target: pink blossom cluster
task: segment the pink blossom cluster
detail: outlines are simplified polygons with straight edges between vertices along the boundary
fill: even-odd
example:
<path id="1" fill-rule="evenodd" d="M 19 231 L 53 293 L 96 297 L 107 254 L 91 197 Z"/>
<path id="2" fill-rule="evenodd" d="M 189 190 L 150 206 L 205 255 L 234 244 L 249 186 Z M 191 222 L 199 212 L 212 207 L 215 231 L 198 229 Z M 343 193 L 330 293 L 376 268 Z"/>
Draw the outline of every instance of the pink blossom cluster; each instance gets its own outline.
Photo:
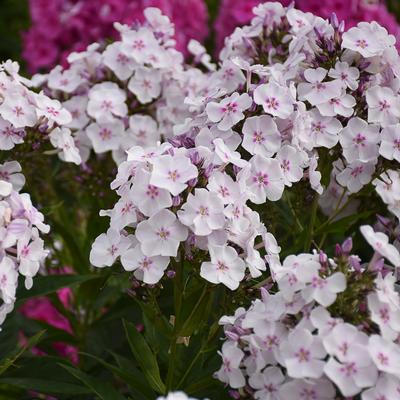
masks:
<path id="1" fill-rule="evenodd" d="M 24 49 L 23 56 L 32 72 L 49 69 L 60 63 L 65 65 L 68 55 L 74 51 L 82 51 L 90 44 L 94 42 L 103 42 L 107 39 L 112 38 L 117 39 L 119 34 L 113 27 L 114 21 L 129 25 L 144 21 L 143 10 L 147 7 L 157 7 L 173 20 L 176 27 L 176 32 L 175 36 L 177 49 L 186 53 L 186 47 L 190 39 L 204 40 L 208 32 L 207 21 L 208 17 L 206 5 L 203 0 L 67 0 L 29 0 L 32 27 L 23 34 L 24 42 Z"/>
<path id="2" fill-rule="evenodd" d="M 359 22 L 364 21 L 370 22 L 375 21 L 384 27 L 398 39 L 400 36 L 400 27 L 395 16 L 389 12 L 384 1 L 376 0 L 339 0 L 331 1 L 309 0 L 295 0 L 295 7 L 305 12 L 310 12 L 318 16 L 325 18 L 329 18 L 334 11 L 340 21 L 345 21 L 346 30 L 352 27 Z M 253 16 L 252 11 L 253 7 L 263 2 L 263 0 L 222 0 L 219 9 L 219 13 L 215 23 L 216 39 L 216 46 L 219 51 L 223 46 L 225 38 L 231 34 L 236 27 L 245 25 L 249 23 Z M 279 0 L 282 5 L 287 6 L 292 2 L 289 0 Z"/>

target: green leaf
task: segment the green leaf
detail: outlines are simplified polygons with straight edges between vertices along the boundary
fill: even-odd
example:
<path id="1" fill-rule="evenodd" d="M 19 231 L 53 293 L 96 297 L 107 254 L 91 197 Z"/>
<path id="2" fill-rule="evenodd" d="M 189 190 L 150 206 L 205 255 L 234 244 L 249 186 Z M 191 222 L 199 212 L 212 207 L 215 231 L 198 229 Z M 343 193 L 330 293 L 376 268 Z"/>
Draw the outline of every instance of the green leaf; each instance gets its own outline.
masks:
<path id="1" fill-rule="evenodd" d="M 360 213 L 359 213 L 348 216 L 333 222 L 327 225 L 323 225 L 319 228 L 314 232 L 320 234 L 323 233 L 342 233 L 347 231 L 352 225 L 360 220 L 368 218 L 370 215 L 374 214 L 374 211 L 365 211 Z"/>
<path id="2" fill-rule="evenodd" d="M 97 379 L 90 376 L 82 371 L 72 367 L 60 363 L 59 365 L 68 371 L 72 375 L 77 379 L 83 383 L 91 392 L 97 395 L 100 399 L 105 400 L 127 400 L 110 385 L 106 382 Z"/>
<path id="3" fill-rule="evenodd" d="M 156 357 L 142 335 L 138 332 L 133 324 L 123 320 L 124 327 L 130 348 L 134 356 L 151 387 L 156 391 L 162 395 L 165 391 L 165 386 L 161 379 L 160 373 Z"/>
<path id="4" fill-rule="evenodd" d="M 91 354 L 85 353 L 79 353 L 85 356 L 89 357 L 95 360 L 106 368 L 111 372 L 117 377 L 121 379 L 132 388 L 135 392 L 135 396 L 139 396 L 137 400 L 151 398 L 156 398 L 155 394 L 150 387 L 144 384 L 143 375 L 135 367 L 135 370 L 126 370 L 119 367 L 113 365 L 107 362 L 102 359 Z"/>
<path id="5" fill-rule="evenodd" d="M 24 286 L 20 284 L 20 288 L 17 294 L 17 306 L 27 299 L 40 296 L 44 296 L 55 292 L 61 288 L 69 287 L 94 279 L 98 279 L 99 275 L 92 274 L 94 275 L 57 275 L 37 276 L 34 281 L 34 285 L 31 290 L 26 290 Z"/>
<path id="6" fill-rule="evenodd" d="M 0 375 L 1 375 L 8 369 L 15 364 L 15 363 L 25 352 L 29 350 L 37 344 L 42 338 L 46 330 L 42 330 L 44 331 L 39 332 L 30 338 L 29 338 L 27 342 L 22 348 L 15 350 L 9 355 L 2 360 L 0 362 Z"/>
<path id="7" fill-rule="evenodd" d="M 187 337 L 192 335 L 195 330 L 199 328 L 201 324 L 205 322 L 210 314 L 210 309 L 212 304 L 213 298 L 213 292 L 208 291 L 206 284 L 201 292 L 195 291 L 196 297 L 190 296 L 184 303 L 190 305 L 190 314 L 183 318 L 184 322 L 182 327 L 177 327 L 180 336 Z M 197 302 L 193 301 L 197 298 Z"/>
<path id="8" fill-rule="evenodd" d="M 0 384 L 8 384 L 22 388 L 27 390 L 31 390 L 47 394 L 61 394 L 76 395 L 87 394 L 91 392 L 90 390 L 85 387 L 77 385 L 70 383 L 61 382 L 56 380 L 50 379 L 27 378 L 9 377 L 4 378 L 0 378 Z"/>

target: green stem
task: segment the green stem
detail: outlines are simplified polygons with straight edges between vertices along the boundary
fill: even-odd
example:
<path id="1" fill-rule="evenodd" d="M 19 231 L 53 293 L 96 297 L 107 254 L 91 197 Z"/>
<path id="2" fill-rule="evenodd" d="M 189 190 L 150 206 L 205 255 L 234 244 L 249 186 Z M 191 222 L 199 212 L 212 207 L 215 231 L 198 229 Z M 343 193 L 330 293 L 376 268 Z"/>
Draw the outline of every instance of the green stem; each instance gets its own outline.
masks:
<path id="1" fill-rule="evenodd" d="M 306 238 L 304 246 L 304 251 L 307 252 L 310 250 L 312 242 L 313 242 L 314 228 L 317 213 L 318 207 L 318 205 L 319 195 L 316 194 L 312 203 L 311 216 L 310 222 L 307 231 Z"/>
<path id="2" fill-rule="evenodd" d="M 298 217 L 297 216 L 296 212 L 291 202 L 290 197 L 287 192 L 284 192 L 284 195 L 287 202 L 290 210 L 294 218 L 296 223 L 301 231 L 305 230 L 304 229 Z"/>

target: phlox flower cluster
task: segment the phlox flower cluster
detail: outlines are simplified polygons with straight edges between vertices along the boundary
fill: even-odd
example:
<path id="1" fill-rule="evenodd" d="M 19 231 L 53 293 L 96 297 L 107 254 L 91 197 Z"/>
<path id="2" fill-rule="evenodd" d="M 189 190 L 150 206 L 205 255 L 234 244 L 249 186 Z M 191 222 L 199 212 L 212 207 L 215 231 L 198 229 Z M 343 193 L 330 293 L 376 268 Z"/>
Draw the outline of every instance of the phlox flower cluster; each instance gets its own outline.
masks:
<path id="1" fill-rule="evenodd" d="M 130 25 L 144 20 L 143 10 L 148 7 L 156 7 L 161 9 L 164 14 L 171 18 L 177 28 L 174 36 L 178 50 L 186 54 L 188 41 L 192 38 L 202 42 L 208 34 L 207 19 L 207 8 L 203 0 L 137 0 L 133 1 L 127 0 L 54 0 L 50 2 L 45 0 L 29 0 L 29 7 L 32 24 L 28 31 L 23 33 L 24 45 L 23 57 L 27 61 L 30 72 L 37 72 L 41 70 L 48 70 L 59 64 L 65 65 L 68 55 L 74 51 L 82 51 L 90 44 L 94 42 L 104 42 L 108 39 L 118 39 L 120 33 L 112 27 L 115 21 Z"/>
<path id="2" fill-rule="evenodd" d="M 238 308 L 233 316 L 223 316 L 220 321 L 224 328 L 226 338 L 220 353 L 224 364 L 215 374 L 218 379 L 237 390 L 237 398 L 247 395 L 251 398 L 263 400 L 281 400 L 302 398 L 324 400 L 360 395 L 362 400 L 397 399 L 400 389 L 400 377 L 399 373 L 400 349 L 398 342 L 400 331 L 400 296 L 395 286 L 396 278 L 389 266 L 384 266 L 382 256 L 388 257 L 395 263 L 399 263 L 400 255 L 383 232 L 375 232 L 371 226 L 361 226 L 361 232 L 378 251 L 369 263 L 363 263 L 357 255 L 351 254 L 352 242 L 350 238 L 336 248 L 336 258 L 330 259 L 323 253 L 288 255 L 281 264 L 277 263 L 271 267 L 272 277 L 269 291 L 263 287 L 261 299 L 256 299 L 248 309 Z"/>
<path id="3" fill-rule="evenodd" d="M 0 253 L 0 325 L 2 324 L 7 314 L 12 311 L 16 298 L 16 292 L 19 276 L 23 277 L 25 281 L 25 288 L 30 289 L 33 284 L 33 278 L 38 272 L 41 265 L 48 253 L 41 238 L 39 233 L 49 233 L 49 226 L 44 224 L 44 216 L 32 204 L 29 194 L 20 192 L 25 183 L 25 179 L 21 172 L 21 167 L 17 161 L 11 161 L 0 164 L 0 234 L 1 238 Z"/>
<path id="4" fill-rule="evenodd" d="M 36 93 L 30 89 L 32 85 L 31 81 L 19 75 L 19 65 L 9 60 L 0 65 L 0 150 L 11 150 L 16 145 L 28 141 L 34 150 L 43 142 L 50 139 L 52 145 L 62 153 L 65 160 L 79 164 L 81 160 L 70 133 L 64 126 L 70 123 L 72 119 L 70 112 L 56 99 L 51 99 L 42 92 Z"/>
<path id="5" fill-rule="evenodd" d="M 170 257 L 200 257 L 200 276 L 214 283 L 222 283 L 234 290 L 246 276 L 257 277 L 266 269 L 266 262 L 258 250 L 262 248 L 268 260 L 276 258 L 280 250 L 274 237 L 269 233 L 251 204 L 260 204 L 281 199 L 285 189 L 300 181 L 322 196 L 323 211 L 329 214 L 346 199 L 372 183 L 393 212 L 397 211 L 397 192 L 390 189 L 398 184 L 397 162 L 395 158 L 399 128 L 397 77 L 398 54 L 394 45 L 395 39 L 376 23 L 364 23 L 343 33 L 342 26 L 335 20 L 331 22 L 277 3 L 266 3 L 254 8 L 255 17 L 250 25 L 236 31 L 226 42 L 219 69 L 208 74 L 206 95 L 187 96 L 185 103 L 198 106 L 196 115 L 173 127 L 174 137 L 161 145 L 150 148 L 135 146 L 128 150 L 128 160 L 120 165 L 117 177 L 112 186 L 121 198 L 112 210 L 103 213 L 111 217 L 110 230 L 99 237 L 92 248 L 92 263 L 99 267 L 112 265 L 119 256 L 125 269 L 135 271 L 135 276 L 147 283 L 157 283 L 170 263 Z M 321 184 L 321 157 L 331 165 L 331 178 L 326 188 Z M 390 185 L 381 186 L 387 174 L 391 174 Z M 208 261 L 204 261 L 202 251 L 208 252 Z"/>
<path id="6" fill-rule="evenodd" d="M 242 169 L 249 171 L 248 187 L 253 189 L 251 200 L 256 203 L 280 199 L 284 186 L 308 179 L 312 189 L 321 195 L 320 204 L 324 212 L 328 214 L 343 204 L 354 205 L 349 197 L 371 184 L 393 214 L 398 213 L 398 178 L 397 166 L 400 159 L 397 154 L 399 138 L 399 56 L 395 46 L 395 38 L 375 22 L 369 23 L 363 22 L 343 33 L 343 26 L 334 17 L 331 22 L 291 7 L 285 8 L 278 3 L 266 3 L 254 8 L 255 16 L 249 26 L 238 28 L 227 40 L 221 54 L 222 68 L 213 75 L 223 74 L 227 68 L 235 71 L 213 96 L 208 97 L 205 109 L 206 124 L 218 123 L 217 127 L 223 131 L 231 129 L 242 139 L 241 146 L 246 152 L 244 156 L 250 155 L 249 166 Z M 281 185 L 275 193 L 268 193 L 273 187 L 271 179 L 255 179 L 259 175 L 273 176 Z M 321 183 L 321 170 L 329 163 L 330 182 Z M 235 99 L 248 95 L 250 99 L 244 109 Z M 279 172 L 268 174 L 267 163 L 277 164 Z M 192 128 L 202 122 L 199 118 L 188 123 Z"/>
<path id="7" fill-rule="evenodd" d="M 400 27 L 394 15 L 390 13 L 384 1 L 376 0 L 354 0 L 350 1 L 344 0 L 327 1 L 311 0 L 296 0 L 295 3 L 296 8 L 304 12 L 310 12 L 323 18 L 329 18 L 333 12 L 337 15 L 339 20 L 344 21 L 347 29 L 355 26 L 362 21 L 375 21 L 387 29 L 392 34 L 399 38 L 400 32 Z M 219 9 L 218 15 L 214 26 L 216 33 L 216 41 L 217 49 L 220 50 L 223 46 L 225 38 L 231 34 L 235 28 L 248 24 L 253 17 L 252 8 L 264 2 L 261 0 L 222 0 Z M 279 0 L 283 6 L 287 6 L 292 2 L 288 0 Z"/>
<path id="8" fill-rule="evenodd" d="M 16 298 L 16 293 L 19 276 L 24 277 L 26 289 L 30 289 L 33 284 L 33 279 L 48 254 L 40 233 L 49 233 L 49 226 L 44 223 L 44 216 L 33 205 L 29 194 L 20 192 L 26 181 L 21 166 L 18 161 L 6 161 L 0 165 L 0 293 L 0 326 L 7 314 L 12 311 Z M 58 136 L 62 125 L 70 122 L 72 118 L 69 112 L 56 100 L 50 99 L 42 93 L 38 94 L 29 89 L 30 81 L 20 76 L 18 63 L 8 61 L 0 65 L 0 149 L 5 156 L 5 151 L 13 149 L 17 145 L 27 142 L 34 145 L 35 141 L 41 142 L 50 136 L 52 142 Z M 73 149 L 72 137 L 70 143 L 67 138 L 63 143 L 57 142 L 55 146 L 65 149 L 69 143 Z M 69 161 L 79 161 L 76 159 L 65 157 Z"/>
<path id="9" fill-rule="evenodd" d="M 115 24 L 121 35 L 121 40 L 103 47 L 96 43 L 89 46 L 85 51 L 71 54 L 68 58 L 69 68 L 55 67 L 48 75 L 36 75 L 33 80 L 47 91 L 49 95 L 60 100 L 62 104 L 73 116 L 72 121 L 64 127 L 63 131 L 71 132 L 81 157 L 84 162 L 89 158 L 92 148 L 96 154 L 111 152 L 117 163 L 126 160 L 126 150 L 135 145 L 139 145 L 146 148 L 171 135 L 173 125 L 181 123 L 196 110 L 195 106 L 190 107 L 183 103 L 182 99 L 195 93 L 201 93 L 205 84 L 205 75 L 197 68 L 185 66 L 182 55 L 173 46 L 174 24 L 156 8 L 147 8 L 144 12 L 146 22 L 133 28 L 123 25 Z M 194 41 L 193 46 L 198 49 Z"/>

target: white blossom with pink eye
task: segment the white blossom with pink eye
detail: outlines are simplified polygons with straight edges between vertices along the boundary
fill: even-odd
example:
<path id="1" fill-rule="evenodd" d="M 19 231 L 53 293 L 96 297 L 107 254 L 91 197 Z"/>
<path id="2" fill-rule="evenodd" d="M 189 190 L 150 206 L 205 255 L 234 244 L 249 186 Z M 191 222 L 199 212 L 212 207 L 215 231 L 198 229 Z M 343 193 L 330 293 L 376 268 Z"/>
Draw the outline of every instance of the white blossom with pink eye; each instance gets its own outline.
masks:
<path id="1" fill-rule="evenodd" d="M 339 133 L 341 133 L 343 127 L 339 120 L 335 118 L 322 116 L 315 108 L 308 113 L 311 118 L 311 128 L 309 132 L 307 131 L 304 132 L 304 138 L 302 137 L 305 147 L 309 150 L 315 147 L 321 147 L 332 148 L 338 143 L 339 139 Z"/>
<path id="2" fill-rule="evenodd" d="M 371 125 L 360 118 L 356 117 L 349 120 L 348 124 L 342 131 L 340 135 L 340 143 L 343 149 L 343 154 L 348 162 L 351 163 L 355 161 L 369 162 L 377 159 L 378 155 L 378 147 L 380 139 L 379 130 L 379 125 Z"/>
<path id="3" fill-rule="evenodd" d="M 400 312 L 399 308 L 394 307 L 389 303 L 381 300 L 377 294 L 378 293 L 370 293 L 368 296 L 368 308 L 370 312 L 371 316 L 371 320 L 379 326 L 380 332 L 383 338 L 388 340 L 393 341 L 398 337 L 398 333 L 400 330 Z"/>
<path id="4" fill-rule="evenodd" d="M 205 279 L 210 282 L 217 284 L 221 283 L 228 287 L 229 289 L 234 290 L 238 288 L 240 282 L 243 280 L 245 271 L 245 263 L 238 255 L 234 248 L 226 245 L 221 246 L 215 245 L 210 245 L 209 250 L 211 261 L 209 262 L 204 262 L 201 264 L 200 275 Z"/>
<path id="5" fill-rule="evenodd" d="M 26 181 L 24 175 L 21 173 L 22 169 L 20 164 L 16 161 L 8 161 L 0 165 L 0 179 L 5 181 L 11 183 L 14 190 L 18 192 L 22 189 Z"/>
<path id="6" fill-rule="evenodd" d="M 141 222 L 136 227 L 135 235 L 141 246 L 141 250 L 145 255 L 150 257 L 157 256 L 167 256 L 176 257 L 180 243 L 186 240 L 188 233 L 188 231 L 186 227 L 178 221 L 174 213 L 166 209 L 163 209 L 148 219 Z"/>
<path id="7" fill-rule="evenodd" d="M 307 303 L 312 300 L 316 301 L 324 307 L 328 307 L 335 302 L 338 293 L 343 292 L 346 287 L 346 279 L 343 273 L 337 272 L 326 278 L 319 277 L 319 274 L 315 275 L 305 289 L 302 290 L 302 294 Z"/>
<path id="8" fill-rule="evenodd" d="M 275 159 L 279 161 L 281 169 L 283 173 L 284 184 L 289 187 L 292 186 L 292 183 L 297 182 L 303 177 L 303 170 L 302 166 L 304 163 L 304 158 L 301 153 L 292 146 L 288 145 L 283 145 L 279 150 L 275 158 Z"/>
<path id="9" fill-rule="evenodd" d="M 172 204 L 172 199 L 170 193 L 167 189 L 160 188 L 151 184 L 150 185 L 151 173 L 140 167 L 136 172 L 134 189 L 131 189 L 130 196 L 134 203 L 143 214 L 150 217 L 163 209 L 170 207 Z"/>
<path id="10" fill-rule="evenodd" d="M 222 345 L 222 351 L 218 353 L 222 356 L 223 363 L 220 370 L 215 373 L 216 377 L 221 381 L 225 383 L 228 383 L 230 387 L 235 388 L 240 388 L 244 386 L 246 382 L 243 374 L 240 369 L 240 364 L 244 356 L 243 351 L 239 349 L 236 345 L 232 343 L 227 342 Z"/>
<path id="11" fill-rule="evenodd" d="M 400 380 L 391 375 L 387 374 L 383 374 L 379 376 L 379 377 L 374 387 L 364 391 L 361 396 L 361 400 L 385 400 L 398 399 L 400 392 Z"/>
<path id="12" fill-rule="evenodd" d="M 23 138 L 25 134 L 22 130 L 17 129 L 9 122 L 0 117 L 0 150 L 11 150 L 16 144 L 20 144 L 24 142 Z"/>
<path id="13" fill-rule="evenodd" d="M 344 88 L 348 88 L 355 91 L 358 87 L 358 81 L 360 74 L 359 69 L 355 67 L 350 67 L 348 63 L 346 62 L 337 61 L 334 68 L 331 68 L 329 71 L 328 76 L 337 80 L 340 81 Z"/>
<path id="14" fill-rule="evenodd" d="M 121 264 L 126 271 L 134 271 L 134 276 L 141 281 L 148 284 L 155 284 L 159 282 L 168 266 L 170 261 L 170 257 L 159 256 L 149 257 L 143 254 L 138 243 L 134 248 L 131 248 L 122 254 L 121 259 Z"/>
<path id="15" fill-rule="evenodd" d="M 126 56 L 131 57 L 138 63 L 143 64 L 147 62 L 151 62 L 152 55 L 162 52 L 158 43 L 153 33 L 150 29 L 145 27 L 142 27 L 136 31 L 132 30 L 125 30 L 121 32 L 122 40 L 122 44 L 121 49 Z"/>
<path id="16" fill-rule="evenodd" d="M 262 106 L 265 112 L 276 117 L 284 119 L 288 118 L 292 114 L 294 110 L 293 101 L 290 94 L 286 88 L 281 86 L 274 82 L 260 85 L 254 90 L 254 102 L 257 104 Z"/>
<path id="17" fill-rule="evenodd" d="M 280 199 L 283 193 L 284 187 L 284 176 L 278 160 L 257 155 L 250 160 L 250 165 L 241 171 L 238 176 L 238 180 L 239 182 L 243 180 L 246 184 L 247 192 L 250 199 L 253 203 L 258 204 L 264 203 L 267 199 L 271 201 L 276 201 Z"/>
<path id="18" fill-rule="evenodd" d="M 356 105 L 356 101 L 354 97 L 350 95 L 343 92 L 341 96 L 333 98 L 324 103 L 316 105 L 319 111 L 323 116 L 334 116 L 339 115 L 345 117 L 351 117 L 354 112 L 354 106 Z"/>
<path id="19" fill-rule="evenodd" d="M 11 95 L 6 96 L 0 106 L 0 116 L 5 120 L 11 123 L 14 128 L 19 128 L 30 127 L 34 126 L 37 122 L 38 118 L 37 119 L 36 109 L 27 99 L 21 92 L 16 92 Z"/>
<path id="20" fill-rule="evenodd" d="M 280 399 L 285 399 L 324 400 L 334 400 L 336 397 L 336 391 L 334 387 L 330 381 L 324 378 L 321 379 L 313 380 L 298 379 L 292 380 L 283 384 L 280 389 L 279 392 Z"/>
<path id="21" fill-rule="evenodd" d="M 400 379 L 400 351 L 398 345 L 392 342 L 385 339 L 379 335 L 372 335 L 369 339 L 368 347 L 369 353 L 379 371 L 385 372 L 393 375 Z"/>
<path id="22" fill-rule="evenodd" d="M 120 146 L 122 138 L 121 137 L 125 131 L 123 121 L 115 119 L 111 119 L 107 121 L 103 121 L 95 122 L 89 125 L 86 129 L 86 133 L 88 137 L 91 141 L 93 148 L 96 153 L 103 153 L 112 150 L 117 150 Z"/>
<path id="23" fill-rule="evenodd" d="M 389 160 L 395 160 L 400 162 L 400 124 L 395 124 L 397 125 L 392 125 L 384 128 L 381 133 L 381 142 L 379 150 L 379 154 Z"/>
<path id="24" fill-rule="evenodd" d="M 152 173 L 150 183 L 155 186 L 166 189 L 173 195 L 176 196 L 187 188 L 187 183 L 189 180 L 197 178 L 198 174 L 198 170 L 191 162 L 189 158 L 183 155 L 163 155 L 154 159 Z"/>
<path id="25" fill-rule="evenodd" d="M 283 363 L 287 369 L 287 374 L 293 378 L 311 378 L 316 379 L 321 377 L 323 373 L 324 361 L 322 361 L 326 355 L 326 351 L 324 349 L 320 340 L 317 336 L 313 336 L 309 331 L 305 329 L 298 328 L 290 332 L 286 340 L 280 346 L 281 355 Z"/>
<path id="26" fill-rule="evenodd" d="M 333 328 L 330 334 L 323 339 L 324 347 L 331 356 L 325 366 L 324 369 L 325 374 L 337 385 L 344 396 L 353 396 L 359 393 L 363 388 L 367 388 L 373 386 L 378 378 L 377 370 L 368 352 L 368 336 L 349 324 L 340 324 Z"/>
<path id="27" fill-rule="evenodd" d="M 400 267 L 400 254 L 396 247 L 389 243 L 389 238 L 385 233 L 381 232 L 375 232 L 373 228 L 368 225 L 364 225 L 360 227 L 361 233 L 374 250 L 384 257 L 389 261 L 396 267 Z"/>
<path id="28" fill-rule="evenodd" d="M 196 188 L 194 194 L 190 193 L 189 194 L 186 202 L 178 212 L 179 219 L 183 224 L 191 229 L 195 235 L 204 236 L 210 235 L 215 230 L 223 229 L 225 224 L 224 207 L 223 202 L 218 195 L 203 188 Z"/>
<path id="29" fill-rule="evenodd" d="M 208 181 L 207 189 L 211 192 L 215 192 L 224 204 L 233 204 L 239 200 L 241 193 L 241 191 L 238 183 L 233 180 L 228 174 L 223 173 L 219 171 L 213 171 Z"/>
<path id="30" fill-rule="evenodd" d="M 78 165 L 81 164 L 82 160 L 78 149 L 72 136 L 69 128 L 61 127 L 63 128 L 57 127 L 50 133 L 49 137 L 51 144 L 56 148 L 62 151 L 62 153 L 59 153 L 59 157 L 68 162 L 72 162 Z"/>
<path id="31" fill-rule="evenodd" d="M 68 110 L 62 107 L 61 103 L 57 100 L 51 99 L 46 96 L 42 94 L 38 94 L 35 99 L 36 101 L 37 109 L 36 109 L 38 117 L 39 118 L 43 117 L 47 120 L 49 127 L 52 127 L 55 123 L 59 125 L 65 125 L 69 124 L 72 120 L 72 116 Z"/>
<path id="32" fill-rule="evenodd" d="M 155 120 L 149 116 L 145 115 L 136 114 L 129 117 L 129 130 L 127 131 L 128 135 L 132 138 L 133 145 L 138 146 L 147 147 L 154 146 L 160 139 L 160 133 L 159 135 L 157 124 Z"/>
<path id="33" fill-rule="evenodd" d="M 75 96 L 68 100 L 62 103 L 63 107 L 69 111 L 72 117 L 71 121 L 67 124 L 65 126 L 71 129 L 83 129 L 87 125 L 89 121 L 89 117 L 87 116 L 86 111 L 88 100 L 87 96 L 83 95 L 81 96 Z"/>
<path id="34" fill-rule="evenodd" d="M 258 372 L 250 376 L 249 383 L 252 388 L 256 390 L 254 394 L 254 398 L 260 400 L 280 400 L 279 394 L 279 390 L 281 386 L 284 382 L 285 378 L 282 372 L 279 368 L 275 367 L 266 367 L 262 372 Z"/>
<path id="35" fill-rule="evenodd" d="M 393 91 L 387 87 L 375 86 L 367 90 L 366 95 L 366 99 L 368 106 L 368 122 L 373 123 L 380 123 L 384 127 L 398 123 L 400 116 L 400 101 L 398 95 L 395 95 Z"/>
<path id="36" fill-rule="evenodd" d="M 248 165 L 247 161 L 241 158 L 241 153 L 231 150 L 224 142 L 221 138 L 218 138 L 213 141 L 215 148 L 215 152 L 219 159 L 216 163 L 226 163 L 226 164 L 230 163 L 240 168 L 244 168 Z"/>
<path id="37" fill-rule="evenodd" d="M 281 145 L 281 137 L 274 121 L 270 116 L 264 115 L 262 116 L 258 116 L 247 118 L 245 121 L 242 131 L 244 135 L 242 145 L 251 155 L 259 154 L 268 157 L 273 156 L 279 149 Z"/>
<path id="38" fill-rule="evenodd" d="M 103 54 L 103 60 L 104 64 L 114 72 L 118 79 L 123 80 L 127 80 L 132 74 L 136 65 L 135 61 L 123 51 L 123 45 L 120 41 L 109 45 L 105 50 Z"/>
<path id="39" fill-rule="evenodd" d="M 16 289 L 18 280 L 18 273 L 15 266 L 14 262 L 10 258 L 5 256 L 0 263 L 0 292 L 2 300 L 7 304 L 12 304 L 15 300 Z"/>
<path id="40" fill-rule="evenodd" d="M 130 247 L 131 243 L 129 236 L 122 235 L 114 229 L 111 228 L 107 230 L 107 233 L 104 233 L 97 237 L 92 246 L 90 254 L 90 263 L 96 267 L 101 268 L 107 266 L 111 266 L 116 260 L 120 256 L 125 253 L 128 248 Z"/>
<path id="41" fill-rule="evenodd" d="M 304 72 L 304 77 L 308 83 L 300 83 L 298 87 L 298 94 L 300 100 L 307 100 L 312 106 L 317 105 L 325 103 L 334 98 L 340 97 L 342 90 L 342 86 L 340 82 L 336 81 L 331 81 L 323 82 L 328 72 L 328 71 L 323 68 L 319 68 L 315 69 L 306 69 Z"/>
<path id="42" fill-rule="evenodd" d="M 88 93 L 89 102 L 88 100 L 87 111 L 88 115 L 98 120 L 113 119 L 113 116 L 119 117 L 123 117 L 127 115 L 128 109 L 125 102 L 126 98 L 126 94 L 116 83 L 110 82 L 103 82 L 93 86 Z"/>
<path id="43" fill-rule="evenodd" d="M 355 193 L 361 190 L 363 186 L 369 183 L 375 170 L 375 165 L 373 162 L 369 162 L 365 163 L 360 161 L 356 161 L 352 163 L 345 167 L 345 169 L 336 175 L 336 179 L 338 183 L 344 187 L 348 188 L 349 192 Z"/>
<path id="44" fill-rule="evenodd" d="M 233 126 L 244 118 L 244 113 L 242 112 L 246 110 L 251 106 L 252 102 L 250 97 L 246 92 L 240 95 L 236 92 L 230 96 L 224 99 L 220 103 L 214 102 L 209 102 L 206 107 L 206 112 L 209 119 L 211 121 L 218 124 L 218 129 L 225 131 L 233 127 Z"/>
<path id="45" fill-rule="evenodd" d="M 136 70 L 134 74 L 130 80 L 128 85 L 128 89 L 136 96 L 140 103 L 145 104 L 150 102 L 159 96 L 161 92 L 161 72 L 150 68 L 142 67 Z"/>
<path id="46" fill-rule="evenodd" d="M 394 45 L 395 41 L 395 37 L 393 35 L 389 35 L 386 29 L 382 27 L 376 22 L 366 23 L 368 22 L 360 22 L 357 26 L 350 29 L 343 34 L 342 48 L 352 50 L 361 54 L 362 56 L 367 58 L 382 55 L 384 51 Z"/>

